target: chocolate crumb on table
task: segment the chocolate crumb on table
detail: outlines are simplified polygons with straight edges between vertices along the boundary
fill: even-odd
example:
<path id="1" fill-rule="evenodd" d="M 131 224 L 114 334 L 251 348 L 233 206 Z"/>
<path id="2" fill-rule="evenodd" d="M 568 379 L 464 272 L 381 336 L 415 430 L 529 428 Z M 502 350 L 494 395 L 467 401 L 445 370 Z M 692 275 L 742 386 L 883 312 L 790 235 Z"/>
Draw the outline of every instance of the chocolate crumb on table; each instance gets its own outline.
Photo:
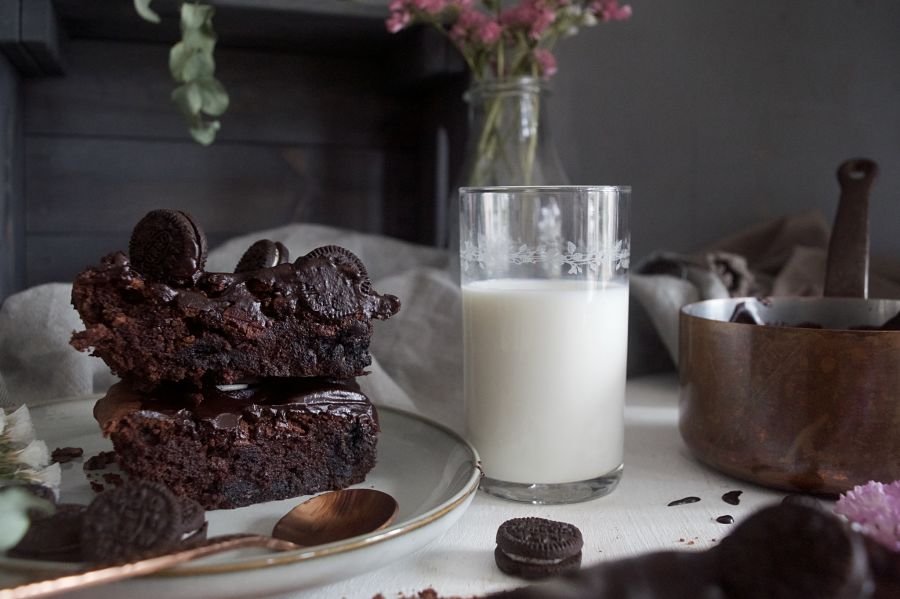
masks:
<path id="1" fill-rule="evenodd" d="M 740 496 L 743 492 L 740 490 L 732 490 L 722 495 L 722 500 L 726 503 L 733 505 L 739 505 L 740 501 Z"/>
<path id="2" fill-rule="evenodd" d="M 75 459 L 83 456 L 83 449 L 78 447 L 63 447 L 54 449 L 51 454 L 51 460 L 61 464 L 67 463 Z"/>
<path id="3" fill-rule="evenodd" d="M 667 507 L 677 506 L 699 502 L 701 498 L 694 496 L 689 496 L 681 499 L 675 500 L 668 503 Z"/>
<path id="4" fill-rule="evenodd" d="M 116 454 L 112 451 L 102 451 L 85 461 L 83 468 L 85 471 L 101 470 L 112 464 L 116 463 Z"/>
<path id="5" fill-rule="evenodd" d="M 477 596 L 466 597 L 466 598 L 458 596 L 442 596 L 434 589 L 429 587 L 413 595 L 398 594 L 396 599 L 478 599 Z M 374 599 L 389 599 L 380 593 L 371 598 Z"/>

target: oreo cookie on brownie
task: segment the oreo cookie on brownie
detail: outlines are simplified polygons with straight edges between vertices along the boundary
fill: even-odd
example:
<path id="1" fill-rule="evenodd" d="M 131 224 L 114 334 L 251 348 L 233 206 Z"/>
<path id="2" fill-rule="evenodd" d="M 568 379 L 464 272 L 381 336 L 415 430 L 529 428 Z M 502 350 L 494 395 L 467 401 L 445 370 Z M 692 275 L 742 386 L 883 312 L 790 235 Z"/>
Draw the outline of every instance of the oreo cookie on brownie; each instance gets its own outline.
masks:
<path id="1" fill-rule="evenodd" d="M 500 570 L 511 575 L 531 580 L 554 576 L 578 570 L 581 564 L 583 541 L 580 530 L 572 524 L 533 517 L 510 519 L 499 527 L 496 537 L 495 561 Z"/>

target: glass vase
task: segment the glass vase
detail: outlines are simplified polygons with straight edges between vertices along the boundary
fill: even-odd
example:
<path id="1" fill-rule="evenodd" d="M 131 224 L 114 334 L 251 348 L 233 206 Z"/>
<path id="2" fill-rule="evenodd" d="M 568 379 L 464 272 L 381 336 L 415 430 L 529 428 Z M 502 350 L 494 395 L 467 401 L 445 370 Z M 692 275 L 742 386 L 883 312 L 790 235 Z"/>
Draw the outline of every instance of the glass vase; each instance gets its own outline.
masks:
<path id="1" fill-rule="evenodd" d="M 550 92 L 545 82 L 538 78 L 517 77 L 475 82 L 465 94 L 464 99 L 468 105 L 468 137 L 461 175 L 456 180 L 457 184 L 451 189 L 449 200 L 447 241 L 451 275 L 458 283 L 459 277 L 457 256 L 459 251 L 459 187 L 567 185 L 569 180 L 555 149 L 549 124 L 548 107 Z"/>
<path id="2" fill-rule="evenodd" d="M 464 96 L 469 110 L 469 132 L 462 184 L 468 186 L 528 186 L 569 184 L 569 180 L 557 155 L 550 131 L 547 106 L 550 93 L 545 83 L 539 79 L 524 77 L 486 81 L 474 84 Z"/>

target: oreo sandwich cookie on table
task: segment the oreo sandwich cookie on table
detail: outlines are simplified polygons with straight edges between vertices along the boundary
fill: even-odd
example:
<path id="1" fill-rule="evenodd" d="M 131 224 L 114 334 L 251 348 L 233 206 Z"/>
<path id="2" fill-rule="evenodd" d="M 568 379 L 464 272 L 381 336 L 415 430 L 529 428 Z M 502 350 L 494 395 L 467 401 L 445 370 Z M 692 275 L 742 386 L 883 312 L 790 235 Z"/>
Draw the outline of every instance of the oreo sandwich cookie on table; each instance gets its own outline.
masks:
<path id="1" fill-rule="evenodd" d="M 525 579 L 533 580 L 575 571 L 581 567 L 583 540 L 580 530 L 572 524 L 533 517 L 510 519 L 499 527 L 496 538 L 495 561 L 502 572 Z"/>

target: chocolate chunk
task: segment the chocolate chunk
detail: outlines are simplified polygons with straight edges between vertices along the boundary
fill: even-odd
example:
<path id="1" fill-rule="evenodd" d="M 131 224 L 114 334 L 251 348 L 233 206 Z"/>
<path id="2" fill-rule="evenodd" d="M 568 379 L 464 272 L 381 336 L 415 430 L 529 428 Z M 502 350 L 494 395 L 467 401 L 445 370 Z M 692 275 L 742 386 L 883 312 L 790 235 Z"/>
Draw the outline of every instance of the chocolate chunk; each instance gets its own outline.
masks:
<path id="1" fill-rule="evenodd" d="M 716 518 L 716 522 L 717 522 L 721 524 L 730 524 L 734 523 L 734 517 L 730 515 L 723 515 Z"/>
<path id="2" fill-rule="evenodd" d="M 865 550 L 862 540 L 832 514 L 805 506 L 782 504 L 760 510 L 737 527 L 716 549 L 719 576 L 725 595 L 731 599 L 750 599 L 762 597 L 773 599 L 793 599 L 799 597 L 815 597 L 819 599 L 864 597 L 869 578 Z"/>
<path id="3" fill-rule="evenodd" d="M 667 504 L 668 507 L 677 506 L 687 504 L 695 503 L 700 501 L 700 498 L 695 496 L 689 496 L 681 499 L 676 500 L 672 501 Z"/>
<path id="4" fill-rule="evenodd" d="M 206 237 L 190 215 L 181 211 L 160 209 L 152 211 L 139 221 L 133 230 L 129 246 L 129 256 L 132 267 L 148 280 L 171 284 L 183 284 L 195 281 L 205 265 L 207 248 Z"/>
<path id="5" fill-rule="evenodd" d="M 88 471 L 101 470 L 112 464 L 116 463 L 116 454 L 112 451 L 103 451 L 87 459 L 83 465 L 83 470 Z"/>
<path id="6" fill-rule="evenodd" d="M 495 561 L 500 570 L 508 574 L 527 579 L 537 579 L 578 570 L 581 563 L 583 540 L 580 530 L 572 524 L 539 518 L 530 517 L 513 519 L 505 522 L 498 528 L 496 539 Z"/>
<path id="7" fill-rule="evenodd" d="M 722 500 L 726 503 L 733 505 L 739 505 L 740 501 L 741 490 L 733 490 L 726 493 L 722 495 Z"/>
<path id="8" fill-rule="evenodd" d="M 271 268 L 283 263 L 289 262 L 289 251 L 282 243 L 269 240 L 259 240 L 252 245 L 243 255 L 239 261 L 234 273 L 248 272 L 265 268 Z"/>
<path id="9" fill-rule="evenodd" d="M 10 556 L 33 559 L 56 561 L 83 561 L 80 537 L 83 519 L 86 510 L 85 506 L 70 504 L 59 504 L 52 515 L 33 518 L 28 530 L 18 544 L 9 551 Z"/>
<path id="10" fill-rule="evenodd" d="M 105 472 L 102 476 L 104 482 L 115 487 L 119 487 L 123 485 L 125 481 L 122 476 L 117 473 L 111 472 Z"/>
<path id="11" fill-rule="evenodd" d="M 81 539 L 84 557 L 91 562 L 108 563 L 123 561 L 152 552 L 164 552 L 173 548 L 180 540 L 183 534 L 182 523 L 181 501 L 164 486 L 144 481 L 136 481 L 103 493 L 96 497 L 86 511 L 81 532 Z"/>
<path id="12" fill-rule="evenodd" d="M 84 449 L 75 447 L 55 448 L 51 454 L 51 460 L 60 464 L 67 463 L 77 458 L 82 457 Z"/>

